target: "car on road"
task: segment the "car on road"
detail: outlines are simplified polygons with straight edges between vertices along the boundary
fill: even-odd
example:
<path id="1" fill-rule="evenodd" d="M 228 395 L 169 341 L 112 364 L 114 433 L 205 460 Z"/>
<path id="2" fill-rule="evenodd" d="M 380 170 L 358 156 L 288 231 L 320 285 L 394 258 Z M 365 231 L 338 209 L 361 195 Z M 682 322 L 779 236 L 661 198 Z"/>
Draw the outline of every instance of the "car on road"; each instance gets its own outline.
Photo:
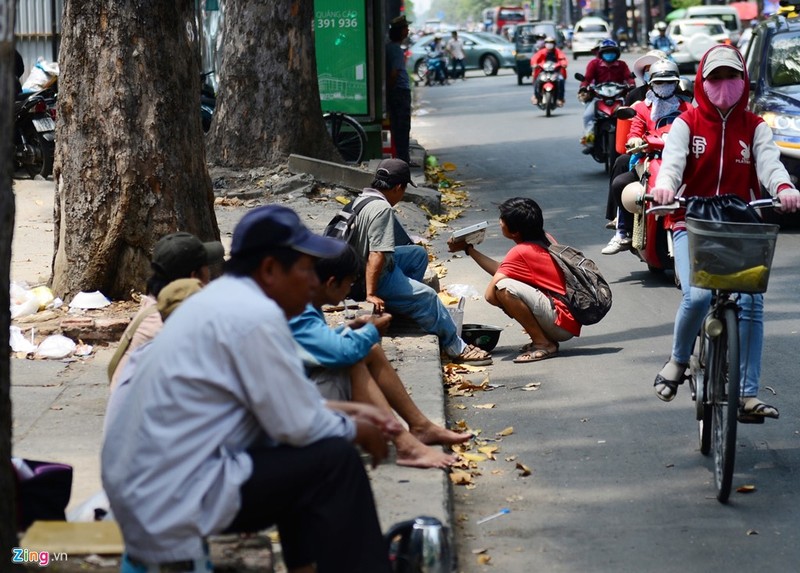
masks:
<path id="1" fill-rule="evenodd" d="M 523 79 L 531 77 L 531 68 L 530 61 L 533 54 L 540 46 L 544 38 L 551 37 L 555 39 L 558 48 L 563 49 L 564 43 L 564 37 L 558 29 L 556 23 L 551 21 L 539 21 L 522 24 L 517 26 L 513 37 L 518 85 L 522 85 Z"/>
<path id="2" fill-rule="evenodd" d="M 606 21 L 598 17 L 586 17 L 578 21 L 574 26 L 571 44 L 572 44 L 573 59 L 577 60 L 579 55 L 592 55 L 594 49 L 599 42 L 603 40 L 611 37 L 611 27 Z"/>
<path id="3" fill-rule="evenodd" d="M 681 73 L 694 73 L 699 62 L 705 52 L 716 44 L 731 44 L 730 36 L 722 21 L 715 18 L 674 19 L 668 26 L 666 34 L 672 39 L 677 48 L 670 55 L 678 66 Z"/>
<path id="4" fill-rule="evenodd" d="M 750 81 L 750 92 L 749 109 L 764 119 L 773 131 L 774 140 L 781 152 L 781 159 L 789 172 L 795 185 L 800 184 L 800 17 L 774 16 L 758 25 L 753 31 L 745 57 Z"/>
<path id="5" fill-rule="evenodd" d="M 458 36 L 464 44 L 465 66 L 466 70 L 482 70 L 486 76 L 495 76 L 501 68 L 515 68 L 514 49 L 514 44 L 497 35 L 485 32 L 466 32 L 458 31 Z M 434 34 L 420 37 L 406 52 L 407 58 L 407 69 L 419 78 L 423 78 L 428 46 L 434 41 Z M 451 36 L 441 34 L 444 45 Z"/>

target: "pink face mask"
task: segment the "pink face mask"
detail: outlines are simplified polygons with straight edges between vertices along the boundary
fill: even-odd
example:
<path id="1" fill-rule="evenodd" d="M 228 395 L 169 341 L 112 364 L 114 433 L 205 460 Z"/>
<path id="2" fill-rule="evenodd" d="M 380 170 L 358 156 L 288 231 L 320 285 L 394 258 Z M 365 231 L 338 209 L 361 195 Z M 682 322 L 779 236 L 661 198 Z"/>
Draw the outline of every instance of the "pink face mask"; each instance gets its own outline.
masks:
<path id="1" fill-rule="evenodd" d="M 734 106 L 740 99 L 744 91 L 744 80 L 740 78 L 731 78 L 733 79 L 713 80 L 705 80 L 704 85 L 705 92 L 712 104 L 723 110 L 727 110 Z"/>

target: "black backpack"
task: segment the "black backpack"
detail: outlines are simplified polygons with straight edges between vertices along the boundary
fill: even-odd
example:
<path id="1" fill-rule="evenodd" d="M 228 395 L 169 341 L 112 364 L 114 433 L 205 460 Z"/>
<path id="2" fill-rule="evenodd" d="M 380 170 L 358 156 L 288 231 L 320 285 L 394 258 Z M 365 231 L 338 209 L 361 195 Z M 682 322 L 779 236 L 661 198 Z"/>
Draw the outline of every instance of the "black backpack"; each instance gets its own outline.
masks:
<path id="1" fill-rule="evenodd" d="M 574 318 L 582 325 L 590 325 L 598 323 L 610 310 L 612 303 L 612 293 L 608 284 L 593 261 L 584 256 L 582 252 L 566 245 L 551 244 L 548 248 L 551 257 L 562 271 L 565 279 L 565 295 L 552 293 L 566 304 Z"/>
<path id="2" fill-rule="evenodd" d="M 322 233 L 324 236 L 339 239 L 348 243 L 354 231 L 354 224 L 357 214 L 369 203 L 380 198 L 379 197 L 366 197 L 355 206 L 356 200 L 350 202 L 341 209 L 330 221 Z"/>

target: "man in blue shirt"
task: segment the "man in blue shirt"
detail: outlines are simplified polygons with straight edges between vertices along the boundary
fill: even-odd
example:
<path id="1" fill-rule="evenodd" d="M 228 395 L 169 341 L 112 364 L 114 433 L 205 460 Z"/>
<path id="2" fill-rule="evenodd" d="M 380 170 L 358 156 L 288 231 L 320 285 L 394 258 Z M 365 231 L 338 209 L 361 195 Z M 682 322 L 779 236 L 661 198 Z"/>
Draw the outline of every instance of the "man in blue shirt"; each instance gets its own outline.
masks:
<path id="1" fill-rule="evenodd" d="M 396 152 L 396 157 L 410 163 L 409 148 L 411 108 L 411 90 L 410 81 L 406 68 L 405 50 L 401 43 L 409 36 L 408 22 L 404 15 L 392 20 L 389 32 L 390 42 L 386 44 L 386 86 L 387 110 L 389 114 L 391 135 Z"/>

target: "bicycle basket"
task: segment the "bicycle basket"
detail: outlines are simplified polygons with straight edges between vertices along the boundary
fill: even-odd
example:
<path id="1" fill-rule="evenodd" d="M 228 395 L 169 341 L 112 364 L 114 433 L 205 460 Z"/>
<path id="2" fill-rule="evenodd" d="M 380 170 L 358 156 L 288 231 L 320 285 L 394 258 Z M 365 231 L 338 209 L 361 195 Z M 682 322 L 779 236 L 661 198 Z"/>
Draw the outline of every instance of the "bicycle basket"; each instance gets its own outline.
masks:
<path id="1" fill-rule="evenodd" d="M 733 292 L 760 293 L 766 292 L 779 226 L 770 224 L 708 221 L 687 217 L 686 222 L 687 227 L 690 261 L 690 284 L 695 287 Z"/>

